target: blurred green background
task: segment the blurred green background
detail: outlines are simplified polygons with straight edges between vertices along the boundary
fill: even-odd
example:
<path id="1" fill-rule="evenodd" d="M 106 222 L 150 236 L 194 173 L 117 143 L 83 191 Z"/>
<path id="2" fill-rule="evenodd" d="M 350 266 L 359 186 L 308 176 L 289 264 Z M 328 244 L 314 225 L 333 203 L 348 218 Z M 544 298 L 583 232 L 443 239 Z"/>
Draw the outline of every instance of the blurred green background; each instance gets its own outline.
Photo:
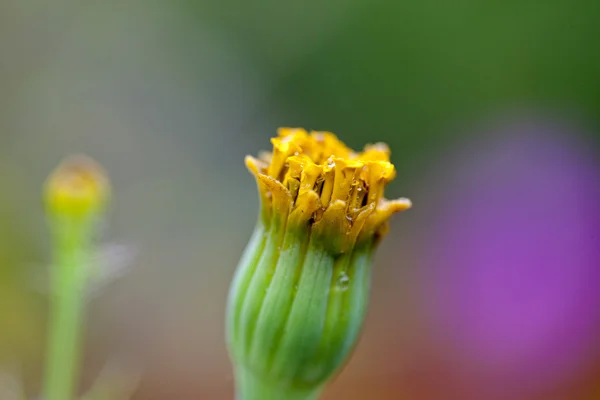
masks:
<path id="1" fill-rule="evenodd" d="M 593 1 L 388 1 L 330 0 L 229 2 L 129 0 L 94 2 L 59 0 L 0 0 L 0 367 L 20 371 L 32 396 L 40 390 L 47 296 L 32 283 L 47 270 L 49 241 L 40 198 L 42 181 L 63 156 L 83 151 L 107 167 L 114 186 L 114 203 L 104 240 L 136 246 L 138 255 L 126 274 L 108 285 L 88 306 L 82 388 L 89 385 L 108 358 L 127 357 L 144 366 L 144 376 L 135 399 L 230 399 L 233 395 L 233 379 L 224 344 L 224 307 L 229 281 L 256 219 L 257 199 L 253 178 L 244 170 L 243 157 L 267 148 L 279 125 L 332 131 L 356 149 L 369 142 L 386 141 L 400 176 L 388 189 L 388 197 L 409 196 L 416 208 L 396 217 L 376 261 L 370 310 L 363 337 L 350 363 L 326 393 L 325 399 L 494 399 L 494 382 L 482 389 L 470 379 L 456 379 L 442 354 L 445 333 L 431 328 L 419 304 L 423 295 L 418 276 L 423 252 L 428 252 L 427 229 L 444 206 L 443 187 L 461 179 L 449 172 L 466 147 L 472 155 L 502 139 L 502 132 L 488 135 L 473 126 L 493 118 L 533 113 L 563 118 L 585 127 L 568 135 L 598 165 L 597 126 L 600 103 L 600 3 Z M 598 349 L 590 344 L 588 361 L 574 367 L 568 379 L 557 379 L 518 399 L 571 400 L 600 398 L 600 358 Z"/>

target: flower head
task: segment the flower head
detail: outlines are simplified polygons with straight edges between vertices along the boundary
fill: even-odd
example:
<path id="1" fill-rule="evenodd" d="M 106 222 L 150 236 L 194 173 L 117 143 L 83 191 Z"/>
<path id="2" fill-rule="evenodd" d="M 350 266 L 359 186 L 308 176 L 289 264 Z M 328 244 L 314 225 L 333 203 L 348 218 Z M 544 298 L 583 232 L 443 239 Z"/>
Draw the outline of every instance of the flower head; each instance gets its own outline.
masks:
<path id="1" fill-rule="evenodd" d="M 258 159 L 247 155 L 246 166 L 256 176 L 262 202 L 264 218 L 287 217 L 292 225 L 303 226 L 312 225 L 313 234 L 320 235 L 332 251 L 342 253 L 364 238 L 381 237 L 387 232 L 387 222 L 392 214 L 410 208 L 411 202 L 407 199 L 387 200 L 384 196 L 384 188 L 397 174 L 389 159 L 390 152 L 388 146 L 382 143 L 366 146 L 363 152 L 356 152 L 348 148 L 331 132 L 313 132 L 309 134 L 303 129 L 281 128 L 278 137 L 272 139 L 273 153 L 262 153 Z"/>
<path id="2" fill-rule="evenodd" d="M 54 171 L 49 177 L 45 185 L 44 196 L 47 209 L 51 215 L 69 215 L 75 217 L 80 217 L 101 211 L 109 197 L 110 189 L 106 174 L 101 166 L 87 156 L 79 155 L 66 158 Z"/>
<path id="3" fill-rule="evenodd" d="M 246 164 L 257 180 L 261 202 L 260 217 L 253 235 L 239 264 L 230 291 L 227 314 L 227 342 L 235 368 L 239 400 L 301 400 L 316 399 L 326 383 L 341 366 L 356 343 L 367 305 L 372 256 L 381 238 L 387 231 L 389 218 L 393 213 L 407 209 L 412 204 L 406 199 L 390 201 L 384 198 L 384 187 L 395 177 L 395 170 L 389 159 L 389 148 L 383 144 L 368 145 L 363 152 L 354 152 L 329 132 L 307 132 L 302 129 L 281 128 L 277 138 L 272 139 L 273 151 L 257 157 L 246 157 Z"/>

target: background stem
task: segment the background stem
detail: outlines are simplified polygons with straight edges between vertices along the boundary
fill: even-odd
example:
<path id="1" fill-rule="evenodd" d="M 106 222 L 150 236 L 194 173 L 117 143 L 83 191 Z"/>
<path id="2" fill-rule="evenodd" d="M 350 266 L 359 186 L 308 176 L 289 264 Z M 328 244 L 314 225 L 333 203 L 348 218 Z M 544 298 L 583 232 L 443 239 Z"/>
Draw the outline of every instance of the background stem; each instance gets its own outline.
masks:
<path id="1" fill-rule="evenodd" d="M 43 391 L 45 400 L 73 400 L 79 371 L 82 322 L 85 299 L 85 287 L 87 275 L 89 258 L 88 241 L 88 224 L 81 221 L 56 222 L 54 252 L 54 264 L 51 273 L 51 296 L 44 386 Z"/>

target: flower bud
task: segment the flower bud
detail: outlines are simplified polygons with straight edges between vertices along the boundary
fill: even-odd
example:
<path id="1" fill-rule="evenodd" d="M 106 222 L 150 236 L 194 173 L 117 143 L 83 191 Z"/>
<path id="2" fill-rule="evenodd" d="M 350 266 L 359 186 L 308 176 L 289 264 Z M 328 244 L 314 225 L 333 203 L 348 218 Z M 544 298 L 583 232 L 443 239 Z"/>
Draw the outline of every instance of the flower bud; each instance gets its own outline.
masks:
<path id="1" fill-rule="evenodd" d="M 46 181 L 44 195 L 45 204 L 49 215 L 60 216 L 84 217 L 97 213 L 106 205 L 109 196 L 110 190 L 106 174 L 101 166 L 87 156 L 77 155 L 65 159 L 55 170 Z"/>
<path id="2" fill-rule="evenodd" d="M 50 286 L 51 294 L 48 327 L 48 339 L 43 392 L 44 400 L 62 400 L 74 398 L 79 377 L 80 351 L 85 310 L 85 297 L 93 270 L 92 262 L 95 251 L 94 240 L 96 226 L 109 195 L 109 185 L 106 175 L 100 166 L 85 156 L 67 157 L 47 179 L 44 189 L 44 198 L 51 232 L 53 260 L 50 275 Z"/>
<path id="3" fill-rule="evenodd" d="M 393 213 L 407 209 L 412 205 L 406 198 L 388 202 L 383 196 L 384 188 L 395 176 L 395 168 L 389 161 L 389 150 L 385 144 L 368 145 L 363 152 L 357 153 L 348 148 L 332 133 L 283 128 L 273 140 L 273 151 L 258 158 L 246 157 L 246 165 L 257 181 L 261 205 L 258 223 L 238 267 L 231 286 L 227 312 L 227 342 L 234 365 L 239 399 L 248 400 L 291 399 L 315 399 L 326 383 L 340 368 L 355 345 L 366 311 L 370 282 L 371 260 L 378 243 L 387 231 L 388 220 Z"/>

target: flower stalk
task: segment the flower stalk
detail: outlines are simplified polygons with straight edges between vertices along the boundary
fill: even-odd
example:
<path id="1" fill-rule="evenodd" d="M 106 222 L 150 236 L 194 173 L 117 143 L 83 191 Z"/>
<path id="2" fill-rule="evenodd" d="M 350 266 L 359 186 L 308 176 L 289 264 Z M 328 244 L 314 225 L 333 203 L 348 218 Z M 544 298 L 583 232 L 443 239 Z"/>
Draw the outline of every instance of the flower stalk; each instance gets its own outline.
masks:
<path id="1" fill-rule="evenodd" d="M 80 156 L 67 159 L 53 172 L 46 183 L 44 197 L 52 240 L 53 263 L 50 276 L 51 296 L 48 329 L 48 337 L 43 394 L 44 400 L 70 400 L 74 398 L 79 369 L 82 326 L 86 292 L 93 249 L 93 239 L 98 221 L 108 197 L 109 188 L 103 171 L 98 165 L 88 158 Z"/>
<path id="2" fill-rule="evenodd" d="M 412 204 L 406 199 L 390 201 L 383 197 L 384 186 L 395 176 L 394 166 L 389 162 L 389 149 L 383 144 L 368 146 L 360 154 L 350 150 L 330 132 L 308 132 L 300 129 L 281 129 L 278 137 L 273 139 L 273 152 L 257 158 L 247 157 L 246 164 L 257 180 L 261 205 L 256 228 L 239 264 L 231 286 L 227 312 L 227 341 L 236 376 L 237 400 L 317 399 L 326 384 L 346 361 L 357 340 L 367 307 L 372 259 L 375 249 L 387 230 L 387 222 L 393 213 L 407 209 Z"/>

